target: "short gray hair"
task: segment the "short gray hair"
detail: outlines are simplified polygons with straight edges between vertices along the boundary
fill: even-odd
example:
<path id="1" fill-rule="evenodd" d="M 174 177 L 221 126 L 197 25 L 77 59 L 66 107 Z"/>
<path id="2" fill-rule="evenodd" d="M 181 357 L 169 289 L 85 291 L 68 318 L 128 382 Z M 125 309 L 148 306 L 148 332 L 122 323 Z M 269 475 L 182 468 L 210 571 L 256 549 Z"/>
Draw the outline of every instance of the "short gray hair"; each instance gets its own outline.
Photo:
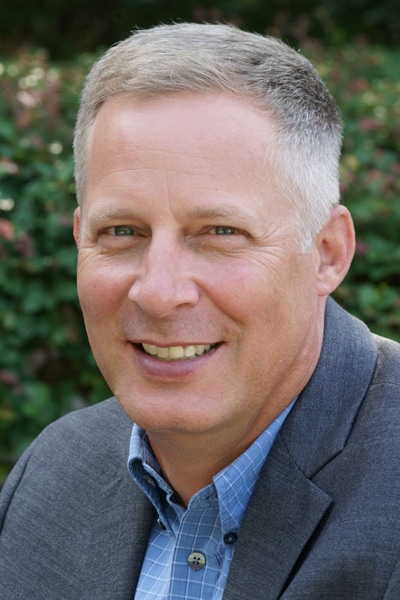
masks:
<path id="1" fill-rule="evenodd" d="M 158 97 L 174 92 L 225 93 L 245 98 L 274 119 L 277 135 L 273 150 L 268 148 L 267 161 L 272 167 L 281 192 L 296 209 L 298 217 L 300 247 L 303 252 L 307 251 L 335 205 L 339 202 L 339 160 L 342 137 L 342 123 L 337 105 L 316 70 L 306 58 L 276 38 L 245 32 L 231 25 L 179 23 L 135 31 L 129 38 L 111 47 L 93 66 L 86 79 L 81 98 L 74 138 L 75 172 L 78 201 L 83 198 L 86 162 L 92 128 L 97 114 L 102 104 L 111 97 L 125 95 L 131 98 Z"/>

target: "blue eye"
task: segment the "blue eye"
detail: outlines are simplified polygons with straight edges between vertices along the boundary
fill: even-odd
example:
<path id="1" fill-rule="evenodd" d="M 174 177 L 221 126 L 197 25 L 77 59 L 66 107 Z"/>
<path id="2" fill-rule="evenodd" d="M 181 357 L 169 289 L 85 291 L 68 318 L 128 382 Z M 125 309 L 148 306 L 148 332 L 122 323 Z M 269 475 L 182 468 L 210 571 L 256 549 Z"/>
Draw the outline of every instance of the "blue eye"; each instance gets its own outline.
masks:
<path id="1" fill-rule="evenodd" d="M 116 226 L 113 228 L 115 237 L 116 236 L 131 236 L 135 234 L 135 231 L 132 227 L 124 225 L 119 225 L 121 226 Z"/>
<path id="2" fill-rule="evenodd" d="M 214 228 L 215 235 L 233 235 L 238 232 L 237 231 L 235 228 L 227 226 L 218 226 Z"/>

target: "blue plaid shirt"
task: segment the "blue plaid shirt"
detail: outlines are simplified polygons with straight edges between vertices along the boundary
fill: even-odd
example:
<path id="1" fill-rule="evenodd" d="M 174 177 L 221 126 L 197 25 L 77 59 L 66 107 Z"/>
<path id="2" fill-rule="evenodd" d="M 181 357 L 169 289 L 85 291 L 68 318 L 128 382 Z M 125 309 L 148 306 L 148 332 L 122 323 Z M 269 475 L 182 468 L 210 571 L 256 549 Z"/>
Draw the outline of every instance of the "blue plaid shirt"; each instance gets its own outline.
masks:
<path id="1" fill-rule="evenodd" d="M 163 478 L 157 461 L 151 449 L 146 433 L 138 425 L 133 427 L 128 465 L 131 475 L 153 504 L 158 515 L 153 524 L 134 600 L 221 600 L 224 590 L 243 516 L 262 467 L 280 429 L 294 402 L 255 440 L 250 447 L 231 464 L 213 478 L 213 483 L 197 492 L 191 499 L 186 510 L 173 501 L 173 491 Z"/>

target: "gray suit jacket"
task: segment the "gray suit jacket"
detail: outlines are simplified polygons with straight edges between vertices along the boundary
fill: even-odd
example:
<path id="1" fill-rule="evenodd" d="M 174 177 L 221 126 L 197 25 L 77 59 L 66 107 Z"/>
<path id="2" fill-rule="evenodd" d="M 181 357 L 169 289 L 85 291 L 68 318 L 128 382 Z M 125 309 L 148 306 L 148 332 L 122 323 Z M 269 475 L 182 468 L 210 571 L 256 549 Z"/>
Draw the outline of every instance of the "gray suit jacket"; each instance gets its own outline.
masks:
<path id="1" fill-rule="evenodd" d="M 318 366 L 285 423 L 269 455 L 244 518 L 223 600 L 400 600 L 400 345 L 371 335 L 365 326 L 329 300 L 323 349 Z M 70 414 L 47 428 L 27 451 L 14 470 L 0 496 L 0 600 L 133 600 L 153 513 L 151 505 L 127 474 L 126 461 L 132 424 L 115 400 L 111 399 L 94 407 Z"/>

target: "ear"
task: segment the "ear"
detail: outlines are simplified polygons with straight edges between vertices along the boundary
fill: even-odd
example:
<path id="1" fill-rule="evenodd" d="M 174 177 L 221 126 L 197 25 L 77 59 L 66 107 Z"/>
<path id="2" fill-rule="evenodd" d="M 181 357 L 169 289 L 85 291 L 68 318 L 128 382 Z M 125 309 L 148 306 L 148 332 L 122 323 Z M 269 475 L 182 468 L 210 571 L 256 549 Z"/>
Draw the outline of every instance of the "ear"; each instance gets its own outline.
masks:
<path id="1" fill-rule="evenodd" d="M 80 235 L 80 207 L 77 207 L 74 212 L 73 237 L 74 235 L 75 242 L 79 249 Z"/>
<path id="2" fill-rule="evenodd" d="M 333 209 L 329 218 L 317 237 L 315 245 L 318 253 L 319 263 L 317 277 L 317 290 L 319 296 L 326 296 L 333 292 L 340 285 L 347 273 L 353 258 L 355 249 L 355 233 L 352 218 L 347 208 L 341 205 Z"/>

